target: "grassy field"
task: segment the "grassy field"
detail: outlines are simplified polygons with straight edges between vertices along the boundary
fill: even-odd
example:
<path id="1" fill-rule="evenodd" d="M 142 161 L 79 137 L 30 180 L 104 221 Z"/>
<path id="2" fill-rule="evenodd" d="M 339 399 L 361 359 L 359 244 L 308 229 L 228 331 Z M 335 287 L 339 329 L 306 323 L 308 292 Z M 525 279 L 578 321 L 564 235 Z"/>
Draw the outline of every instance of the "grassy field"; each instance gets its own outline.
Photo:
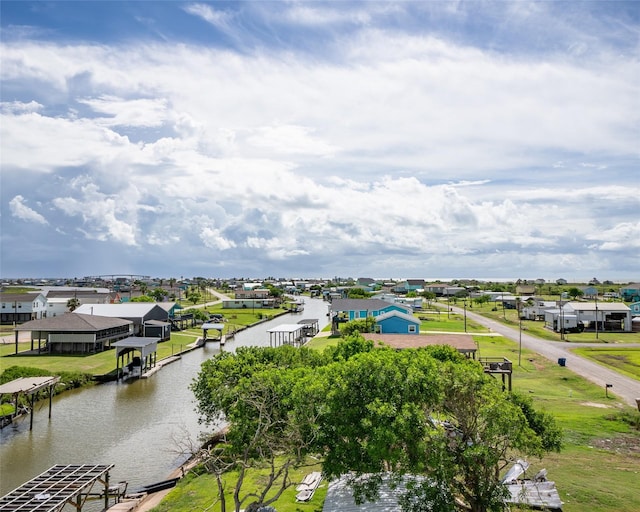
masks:
<path id="1" fill-rule="evenodd" d="M 594 348 L 580 347 L 573 350 L 576 354 L 593 360 L 604 366 L 606 366 L 632 378 L 640 380 L 640 349 L 636 348 L 612 347 L 601 347 Z"/>

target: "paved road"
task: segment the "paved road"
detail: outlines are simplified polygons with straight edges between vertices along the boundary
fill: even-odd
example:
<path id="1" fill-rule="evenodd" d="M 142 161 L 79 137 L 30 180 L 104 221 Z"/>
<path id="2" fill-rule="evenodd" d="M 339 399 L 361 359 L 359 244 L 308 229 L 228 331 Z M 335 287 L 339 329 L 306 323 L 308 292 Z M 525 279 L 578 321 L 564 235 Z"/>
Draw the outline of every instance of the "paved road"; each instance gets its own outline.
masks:
<path id="1" fill-rule="evenodd" d="M 573 353 L 570 349 L 579 346 L 604 346 L 600 344 L 582 344 L 562 342 L 554 342 L 535 337 L 522 332 L 522 347 L 538 353 L 552 361 L 556 361 L 560 358 L 565 358 L 567 367 L 577 374 L 604 388 L 606 384 L 613 384 L 609 392 L 615 395 L 632 407 L 637 407 L 635 399 L 640 399 L 640 382 L 625 376 Z M 467 310 L 466 315 L 478 323 L 485 326 L 507 338 L 519 342 L 520 330 L 515 329 Z M 624 347 L 640 347 L 640 344 L 625 344 Z M 452 309 L 462 314 L 463 310 L 456 308 Z"/>

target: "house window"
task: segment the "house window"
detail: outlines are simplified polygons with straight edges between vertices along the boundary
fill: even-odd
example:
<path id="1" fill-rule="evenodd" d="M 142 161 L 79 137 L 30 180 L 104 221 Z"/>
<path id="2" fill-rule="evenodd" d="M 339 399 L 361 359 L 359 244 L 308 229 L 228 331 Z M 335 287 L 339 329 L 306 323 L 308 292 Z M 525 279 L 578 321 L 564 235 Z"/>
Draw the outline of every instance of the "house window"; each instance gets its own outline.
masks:
<path id="1" fill-rule="evenodd" d="M 416 333 L 416 325 L 409 325 L 408 328 L 408 332 L 411 333 Z"/>

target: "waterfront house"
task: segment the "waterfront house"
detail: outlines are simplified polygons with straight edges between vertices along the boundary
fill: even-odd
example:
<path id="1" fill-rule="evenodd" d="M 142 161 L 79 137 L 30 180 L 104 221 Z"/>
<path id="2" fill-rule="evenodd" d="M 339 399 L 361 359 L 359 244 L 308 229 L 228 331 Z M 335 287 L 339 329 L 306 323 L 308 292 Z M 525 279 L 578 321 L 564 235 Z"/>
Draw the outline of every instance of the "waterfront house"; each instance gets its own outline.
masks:
<path id="1" fill-rule="evenodd" d="M 93 315 L 88 315 L 74 312 L 47 318 L 29 321 L 15 328 L 17 333 L 27 331 L 31 333 L 31 349 L 52 354 L 87 354 L 100 352 L 110 347 L 111 343 L 129 337 L 133 332 L 133 324 L 131 320 Z M 37 341 L 37 347 L 33 344 Z"/>

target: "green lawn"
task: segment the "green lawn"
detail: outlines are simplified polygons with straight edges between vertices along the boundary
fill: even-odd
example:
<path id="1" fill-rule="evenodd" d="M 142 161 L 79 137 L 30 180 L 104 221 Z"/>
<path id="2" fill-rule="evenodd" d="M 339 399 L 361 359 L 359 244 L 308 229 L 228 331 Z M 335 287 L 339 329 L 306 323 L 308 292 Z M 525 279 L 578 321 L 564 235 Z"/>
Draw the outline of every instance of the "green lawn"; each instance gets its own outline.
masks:
<path id="1" fill-rule="evenodd" d="M 212 492 L 216 487 L 216 482 L 212 475 L 191 473 L 174 489 L 167 496 L 153 511 L 158 512 L 206 510 L 213 512 L 221 510 L 219 505 L 208 508 L 217 500 Z M 287 489 L 275 504 L 278 512 L 321 512 L 327 490 L 327 482 L 323 480 L 311 500 L 305 503 L 297 503 L 295 497 L 297 493 L 294 485 Z M 312 465 L 292 471 L 292 481 L 302 481 L 305 475 L 313 471 L 321 471 L 321 464 Z M 248 471 L 245 483 L 248 489 L 256 486 L 261 477 L 259 472 Z M 227 510 L 233 510 L 233 498 L 227 499 Z M 236 476 L 232 472 L 230 481 Z"/>
<path id="2" fill-rule="evenodd" d="M 640 380 L 640 348 L 609 347 L 595 348 L 580 347 L 573 350 L 578 355 L 591 359 L 620 373 L 635 379 Z"/>

